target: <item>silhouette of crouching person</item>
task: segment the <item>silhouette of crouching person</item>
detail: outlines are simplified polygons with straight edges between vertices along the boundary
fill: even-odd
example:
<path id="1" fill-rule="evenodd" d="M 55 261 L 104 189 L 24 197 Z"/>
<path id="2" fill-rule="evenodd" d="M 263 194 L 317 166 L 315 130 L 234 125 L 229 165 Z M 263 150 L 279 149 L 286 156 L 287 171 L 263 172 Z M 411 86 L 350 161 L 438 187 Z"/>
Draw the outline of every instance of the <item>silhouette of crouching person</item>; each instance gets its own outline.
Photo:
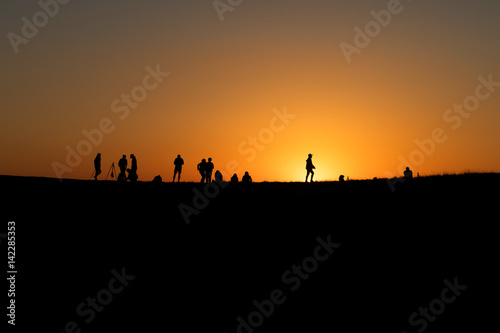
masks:
<path id="1" fill-rule="evenodd" d="M 252 181 L 252 179 L 248 172 L 247 170 L 242 178 L 242 183 L 251 183 Z"/>
<path id="2" fill-rule="evenodd" d="M 413 173 L 410 169 L 409 167 L 406 167 L 405 171 L 403 172 L 404 178 L 405 180 L 409 180 L 413 178 Z"/>
<path id="3" fill-rule="evenodd" d="M 223 177 L 222 173 L 218 170 L 217 169 L 214 175 L 215 180 L 217 183 L 221 183 L 223 181 Z"/>
<path id="4" fill-rule="evenodd" d="M 235 172 L 231 178 L 230 182 L 233 183 L 238 183 L 239 179 L 238 181 L 238 177 L 236 173 Z"/>

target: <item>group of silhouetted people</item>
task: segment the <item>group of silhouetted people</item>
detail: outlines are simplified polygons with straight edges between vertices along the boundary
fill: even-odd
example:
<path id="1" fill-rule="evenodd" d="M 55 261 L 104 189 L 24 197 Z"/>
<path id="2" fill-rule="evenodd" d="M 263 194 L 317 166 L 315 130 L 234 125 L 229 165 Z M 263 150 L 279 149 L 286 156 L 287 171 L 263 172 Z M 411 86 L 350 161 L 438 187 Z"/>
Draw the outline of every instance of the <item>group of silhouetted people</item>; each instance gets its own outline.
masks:
<path id="1" fill-rule="evenodd" d="M 197 169 L 201 176 L 201 183 L 208 183 L 212 182 L 212 174 L 214 169 L 214 165 L 212 161 L 212 158 L 208 158 L 208 162 L 204 159 L 197 165 Z M 242 178 L 242 182 L 247 183 L 252 182 L 252 179 L 247 170 Z M 215 181 L 219 182 L 223 182 L 223 177 L 221 172 L 218 169 L 215 173 Z M 236 173 L 231 177 L 231 183 L 238 183 L 238 177 Z"/>
<path id="2" fill-rule="evenodd" d="M 131 166 L 128 170 L 127 168 L 128 162 L 127 163 L 126 155 L 123 155 L 121 159 L 119 160 L 118 165 L 120 170 L 120 174 L 118 176 L 118 181 L 124 181 L 128 180 L 133 182 L 137 181 L 138 177 L 137 172 L 137 162 L 136 158 L 134 154 L 130 154 L 131 162 Z M 128 176 L 126 176 L 125 172 L 128 172 Z"/>
<path id="3" fill-rule="evenodd" d="M 123 155 L 121 159 L 119 160 L 118 164 L 120 171 L 116 179 L 123 182 L 128 180 L 133 182 L 137 181 L 138 177 L 137 172 L 137 161 L 135 155 L 131 153 L 130 157 L 131 161 L 131 167 L 127 170 L 128 162 L 126 156 L 127 155 Z M 93 175 L 95 180 L 97 180 L 97 177 L 102 173 L 101 168 L 101 155 L 99 152 L 94 159 L 94 167 L 95 169 Z M 111 172 L 114 168 L 114 163 L 113 163 L 110 170 Z M 126 172 L 129 172 L 127 177 Z"/>
<path id="4" fill-rule="evenodd" d="M 134 182 L 138 180 L 137 169 L 137 161 L 135 155 L 131 154 L 130 156 L 131 162 L 130 168 L 128 168 L 128 162 L 125 154 L 119 161 L 118 165 L 120 172 L 117 177 L 117 180 L 123 182 L 128 180 Z M 214 167 L 211 156 L 208 160 L 204 159 L 196 166 L 201 176 L 201 183 L 209 183 L 213 181 L 212 178 Z M 180 154 L 174 159 L 174 173 L 172 182 L 174 182 L 177 175 L 177 182 L 180 182 L 180 179 L 184 162 Z M 101 172 L 101 155 L 99 152 L 94 159 L 94 171 L 92 175 L 96 181 Z M 221 172 L 217 170 L 214 175 L 216 181 L 221 182 L 224 180 Z M 242 182 L 252 182 L 252 179 L 248 172 L 246 172 L 242 179 Z M 238 182 L 238 178 L 235 173 L 231 179 L 231 182 Z M 114 162 L 110 168 L 110 172 L 114 171 Z M 113 172 L 111 177 L 113 178 Z"/>
<path id="5" fill-rule="evenodd" d="M 137 169 L 137 161 L 135 156 L 131 153 L 130 157 L 131 161 L 131 167 L 127 169 L 128 163 L 126 156 L 124 154 L 117 164 L 120 170 L 117 179 L 119 181 L 126 181 L 128 180 L 134 182 L 138 180 Z M 214 165 L 210 156 L 208 160 L 204 159 L 197 165 L 197 169 L 201 176 L 201 183 L 208 183 L 212 182 L 212 174 L 214 169 Z M 174 173 L 172 182 L 174 182 L 177 175 L 177 182 L 180 182 L 180 178 L 184 161 L 179 154 L 174 161 Z M 310 175 L 310 182 L 313 182 L 314 172 L 315 167 L 312 161 L 312 154 L 308 154 L 308 158 L 306 160 L 306 172 L 307 170 L 305 181 L 307 183 Z M 101 155 L 99 152 L 94 159 L 94 169 L 93 176 L 96 181 L 101 172 Z M 252 179 L 247 170 L 240 181 L 243 183 L 251 183 Z M 404 175 L 404 179 L 413 179 L 413 173 L 407 166 Z M 214 174 L 216 182 L 222 182 L 223 178 L 222 173 L 218 170 Z M 232 183 L 238 183 L 239 181 L 237 174 L 235 172 L 229 181 Z M 342 174 L 339 178 L 340 183 L 344 181 L 344 177 Z M 114 162 L 112 167 L 114 170 Z M 127 171 L 129 175 L 125 175 Z"/>
<path id="6" fill-rule="evenodd" d="M 212 158 L 208 158 L 208 162 L 204 159 L 202 159 L 200 163 L 197 165 L 197 169 L 199 172 L 201 176 L 201 183 L 205 183 L 204 182 L 208 183 L 212 182 L 212 173 L 214 168 L 214 164 L 212 162 Z"/>
<path id="7" fill-rule="evenodd" d="M 210 156 L 207 161 L 206 159 L 202 159 L 200 163 L 197 164 L 197 170 L 200 174 L 201 178 L 200 183 L 210 183 L 213 181 L 212 176 L 214 168 L 214 165 Z M 180 176 L 182 171 L 182 166 L 184 163 L 184 161 L 179 154 L 174 161 L 174 171 L 173 182 L 175 182 L 175 178 L 177 174 L 177 182 L 181 181 L 180 180 Z M 223 177 L 222 173 L 217 169 L 214 174 L 214 180 L 218 182 L 223 182 Z M 246 183 L 251 183 L 252 179 L 247 170 L 242 178 L 241 182 Z M 239 181 L 237 174 L 235 173 L 231 178 L 231 183 L 238 183 Z"/>
<path id="8" fill-rule="evenodd" d="M 252 181 L 252 179 L 248 172 L 249 171 L 246 171 L 241 180 L 242 183 L 251 183 Z M 239 181 L 238 177 L 236 173 L 235 172 L 231 178 L 231 183 L 238 183 Z"/>

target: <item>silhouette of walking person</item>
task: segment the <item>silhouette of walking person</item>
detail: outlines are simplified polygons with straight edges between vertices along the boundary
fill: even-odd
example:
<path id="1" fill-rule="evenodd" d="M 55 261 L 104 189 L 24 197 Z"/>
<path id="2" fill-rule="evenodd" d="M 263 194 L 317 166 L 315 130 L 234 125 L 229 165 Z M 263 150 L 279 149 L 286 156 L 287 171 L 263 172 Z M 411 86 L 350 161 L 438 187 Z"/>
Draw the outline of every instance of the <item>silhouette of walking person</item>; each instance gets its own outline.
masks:
<path id="1" fill-rule="evenodd" d="M 132 154 L 130 155 L 131 161 L 131 168 L 127 170 L 129 174 L 127 179 L 133 182 L 137 181 L 138 177 L 137 172 L 137 162 L 136 158 L 134 154 Z"/>
<path id="2" fill-rule="evenodd" d="M 412 179 L 413 177 L 413 172 L 408 168 L 410 167 L 406 167 L 406 168 L 403 174 L 404 174 L 404 178 L 407 179 Z"/>
<path id="3" fill-rule="evenodd" d="M 305 181 L 307 184 L 307 182 L 309 175 L 310 173 L 311 175 L 310 182 L 313 182 L 313 178 L 314 174 L 313 169 L 315 169 L 315 167 L 312 162 L 312 154 L 308 154 L 308 158 L 306 161 L 306 168 L 307 172 Z"/>
<path id="4" fill-rule="evenodd" d="M 208 161 L 205 166 L 205 174 L 206 182 L 209 183 L 212 181 L 212 173 L 214 168 L 214 164 L 212 162 L 212 158 L 208 158 Z"/>
<path id="5" fill-rule="evenodd" d="M 176 174 L 178 174 L 178 183 L 180 180 L 180 178 L 182 170 L 182 166 L 184 163 L 184 161 L 179 154 L 175 160 L 174 161 L 175 168 L 174 169 L 173 181 L 174 183 Z"/>
<path id="6" fill-rule="evenodd" d="M 201 179 L 201 183 L 205 183 L 204 182 L 206 178 L 206 164 L 207 164 L 205 159 L 201 159 L 203 160 L 197 165 L 197 169 L 199 172 L 202 178 Z"/>
<path id="7" fill-rule="evenodd" d="M 100 173 L 101 175 L 101 155 L 102 154 L 98 153 L 95 158 L 94 161 L 95 172 L 94 177 L 96 181 L 98 176 Z"/>
<path id="8" fill-rule="evenodd" d="M 242 178 L 242 183 L 251 183 L 252 181 L 252 179 L 248 172 L 247 170 Z"/>
<path id="9" fill-rule="evenodd" d="M 125 181 L 126 179 L 126 173 L 128 162 L 126 158 L 126 155 L 122 155 L 122 157 L 119 161 L 118 164 L 120 171 L 120 173 L 117 178 L 118 181 Z"/>

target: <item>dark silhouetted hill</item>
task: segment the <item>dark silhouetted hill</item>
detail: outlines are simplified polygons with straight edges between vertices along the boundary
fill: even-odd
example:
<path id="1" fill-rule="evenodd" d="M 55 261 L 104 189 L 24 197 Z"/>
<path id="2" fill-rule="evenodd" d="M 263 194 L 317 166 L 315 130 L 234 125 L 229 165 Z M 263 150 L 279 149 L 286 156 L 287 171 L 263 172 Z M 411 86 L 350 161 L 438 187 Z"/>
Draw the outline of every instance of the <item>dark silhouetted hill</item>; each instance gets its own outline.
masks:
<path id="1" fill-rule="evenodd" d="M 2 221 L 16 220 L 16 247 L 19 270 L 18 278 L 19 328 L 34 328 L 46 332 L 61 332 L 68 321 L 73 321 L 85 332 L 139 330 L 144 331 L 237 332 L 239 317 L 247 319 L 257 308 L 254 301 L 265 307 L 273 291 L 279 290 L 286 299 L 274 309 L 253 332 L 361 332 L 365 331 L 416 332 L 424 323 L 410 326 L 409 317 L 441 296 L 445 279 L 468 287 L 432 321 L 427 320 L 426 332 L 479 331 L 495 318 L 496 313 L 488 303 L 494 288 L 498 249 L 497 235 L 499 174 L 465 174 L 416 178 L 396 185 L 393 192 L 386 180 L 304 183 L 273 183 L 229 184 L 224 188 L 192 183 L 126 183 L 20 177 L 0 176 L 3 193 Z M 88 323 L 76 311 L 77 306 L 107 287 L 114 269 L 120 271 L 123 267 L 134 279 Z M 341 245 L 324 261 L 313 260 L 319 240 L 328 238 Z M 179 205 L 193 212 L 187 224 L 179 209 Z M 307 266 L 311 273 L 305 271 L 294 273 L 294 266 Z M 326 249 L 316 253 L 326 255 Z"/>

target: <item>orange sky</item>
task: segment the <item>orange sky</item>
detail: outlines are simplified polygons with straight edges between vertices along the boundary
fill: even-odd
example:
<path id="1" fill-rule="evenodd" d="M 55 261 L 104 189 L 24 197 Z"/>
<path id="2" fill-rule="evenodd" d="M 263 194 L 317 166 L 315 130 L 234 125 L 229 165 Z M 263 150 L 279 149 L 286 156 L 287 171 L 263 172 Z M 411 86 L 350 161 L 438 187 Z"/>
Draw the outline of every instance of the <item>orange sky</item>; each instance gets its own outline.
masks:
<path id="1" fill-rule="evenodd" d="M 300 181 L 304 180 L 306 155 L 312 152 L 317 180 L 332 180 L 343 174 L 353 179 L 393 176 L 400 173 L 400 164 L 408 164 L 421 175 L 444 172 L 461 172 L 467 170 L 500 172 L 500 86 L 494 86 L 500 79 L 500 23 L 497 19 L 500 7 L 497 1 L 441 1 L 437 4 L 423 1 L 402 1 L 387 25 L 347 61 L 340 45 L 344 42 L 356 47 L 354 27 L 362 28 L 375 18 L 369 12 L 389 10 L 388 1 L 280 1 L 246 1 L 224 13 L 222 22 L 211 1 L 147 1 L 71 2 L 65 5 L 25 44 L 18 44 L 18 54 L 8 37 L 3 39 L 1 57 L 2 112 L 0 117 L 1 155 L 0 174 L 57 177 L 57 170 L 63 170 L 62 177 L 89 179 L 93 169 L 93 159 L 99 151 L 102 155 L 103 180 L 112 162 L 117 163 L 122 154 L 137 155 L 139 180 L 151 180 L 160 173 L 164 180 L 171 180 L 174 158 L 180 153 L 185 161 L 182 180 L 199 181 L 195 165 L 203 158 L 212 157 L 216 168 L 229 176 L 233 164 L 250 173 L 255 181 Z M 22 35 L 23 17 L 31 18 L 41 9 L 36 3 L 19 5 L 1 3 L 1 32 Z M 68 148 L 87 152 L 69 167 L 66 160 Z M 81 131 L 96 132 L 102 122 L 107 133 L 95 136 L 93 145 Z M 453 112 L 454 105 L 468 103 L 472 111 Z M 441 142 L 428 143 L 437 127 Z M 277 116 L 285 111 L 290 115 L 284 121 Z M 121 94 L 130 95 L 128 105 Z M 415 140 L 426 143 L 422 149 Z"/>

